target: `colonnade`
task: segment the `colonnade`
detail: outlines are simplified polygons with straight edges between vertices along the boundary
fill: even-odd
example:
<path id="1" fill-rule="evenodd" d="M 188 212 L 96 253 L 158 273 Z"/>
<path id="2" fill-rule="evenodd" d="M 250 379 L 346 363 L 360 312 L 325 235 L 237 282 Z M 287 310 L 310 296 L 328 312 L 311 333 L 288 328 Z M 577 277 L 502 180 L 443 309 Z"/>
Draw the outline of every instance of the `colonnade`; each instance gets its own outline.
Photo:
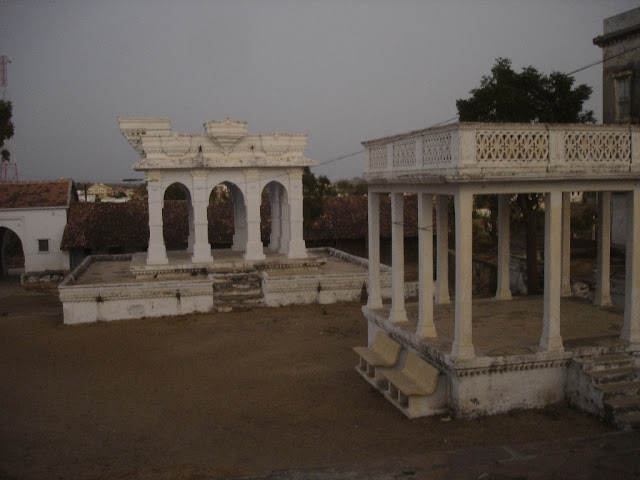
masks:
<path id="1" fill-rule="evenodd" d="M 149 241 L 147 257 L 147 264 L 160 265 L 169 263 L 163 236 L 163 223 L 162 212 L 165 190 L 169 185 L 178 182 L 185 188 L 187 197 L 189 229 L 187 248 L 193 263 L 207 263 L 214 262 L 208 238 L 208 225 L 207 210 L 210 192 L 216 185 L 223 183 L 229 190 L 232 198 L 234 218 L 234 230 L 232 250 L 245 252 L 243 258 L 250 261 L 259 261 L 265 259 L 264 247 L 261 239 L 260 220 L 260 208 L 263 188 L 267 187 L 272 208 L 271 221 L 271 235 L 268 250 L 283 254 L 288 258 L 307 258 L 307 253 L 302 234 L 302 194 L 301 171 L 294 170 L 286 172 L 278 181 L 273 180 L 274 175 L 267 177 L 261 176 L 259 172 L 247 169 L 232 176 L 235 182 L 210 176 L 208 171 L 194 171 L 189 175 L 148 175 L 147 182 L 149 213 Z M 281 181 L 287 184 L 287 188 Z"/>
<path id="2" fill-rule="evenodd" d="M 418 215 L 419 275 L 417 336 L 425 339 L 437 336 L 433 314 L 434 304 L 449 303 L 448 272 L 448 198 L 453 195 L 455 207 L 455 336 L 450 356 L 457 361 L 471 360 L 475 356 L 472 331 L 472 226 L 473 196 L 480 193 L 462 184 L 446 191 L 430 192 L 418 190 Z M 561 331 L 561 297 L 571 295 L 570 272 L 570 191 L 581 190 L 579 185 L 551 188 L 536 184 L 536 190 L 544 192 L 545 213 L 543 323 L 539 346 L 542 351 L 563 351 Z M 640 184 L 617 186 L 616 191 L 625 191 L 627 216 L 625 298 L 624 321 L 621 338 L 630 343 L 640 342 Z M 388 321 L 393 324 L 406 322 L 404 278 L 404 232 L 403 215 L 404 193 L 395 190 L 390 193 L 391 199 L 392 277 L 391 302 Z M 598 191 L 597 279 L 594 303 L 599 306 L 611 305 L 610 284 L 610 266 L 611 226 L 610 191 Z M 509 267 L 510 261 L 509 241 L 510 235 L 510 197 L 518 191 L 508 191 L 505 186 L 481 193 L 498 193 L 498 255 L 496 300 L 511 300 Z M 379 309 L 383 307 L 380 285 L 380 196 L 385 192 L 370 187 L 368 196 L 369 288 L 368 309 Z M 433 199 L 435 193 L 436 199 L 436 281 L 433 274 Z"/>

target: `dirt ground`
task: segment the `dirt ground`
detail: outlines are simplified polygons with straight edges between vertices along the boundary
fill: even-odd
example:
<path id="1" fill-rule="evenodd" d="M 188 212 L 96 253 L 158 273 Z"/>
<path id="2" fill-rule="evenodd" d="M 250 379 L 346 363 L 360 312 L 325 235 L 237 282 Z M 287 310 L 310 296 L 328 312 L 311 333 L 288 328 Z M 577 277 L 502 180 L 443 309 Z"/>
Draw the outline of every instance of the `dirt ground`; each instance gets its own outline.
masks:
<path id="1" fill-rule="evenodd" d="M 611 431 L 593 418 L 562 405 L 539 411 L 521 412 L 467 421 L 439 417 L 409 421 L 355 373 L 356 357 L 351 348 L 366 343 L 366 325 L 358 304 L 313 305 L 264 309 L 246 313 L 206 314 L 72 326 L 63 326 L 61 306 L 55 295 L 23 291 L 18 285 L 0 281 L 0 479 L 19 478 L 130 479 L 218 478 L 262 474 L 275 470 L 357 462 L 465 448 L 589 436 Z"/>

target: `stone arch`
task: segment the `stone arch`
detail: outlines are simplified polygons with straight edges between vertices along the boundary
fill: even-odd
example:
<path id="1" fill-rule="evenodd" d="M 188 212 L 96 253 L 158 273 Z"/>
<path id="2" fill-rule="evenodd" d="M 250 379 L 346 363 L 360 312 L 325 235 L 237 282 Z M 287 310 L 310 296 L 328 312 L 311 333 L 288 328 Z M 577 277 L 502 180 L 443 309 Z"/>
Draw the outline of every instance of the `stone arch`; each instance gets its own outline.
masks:
<path id="1" fill-rule="evenodd" d="M 231 243 L 232 250 L 241 251 L 245 249 L 247 239 L 246 210 L 246 198 L 242 188 L 238 183 L 229 179 L 216 179 L 211 182 L 208 194 L 208 200 L 210 213 L 208 220 L 210 243 L 219 244 L 226 244 Z"/>
<path id="2" fill-rule="evenodd" d="M 285 185 L 278 180 L 270 180 L 265 183 L 262 192 L 263 207 L 266 196 L 270 204 L 270 220 L 269 225 L 265 228 L 269 233 L 269 239 L 267 247 L 271 251 L 282 253 L 287 253 L 291 234 L 290 229 L 290 208 L 288 191 Z"/>
<path id="3" fill-rule="evenodd" d="M 192 194 L 188 186 L 179 181 L 175 181 L 163 186 L 162 201 L 163 235 L 164 242 L 167 250 L 176 250 L 186 248 L 187 252 L 193 253 L 194 235 L 194 214 Z M 179 202 L 185 201 L 187 215 L 181 214 L 183 207 Z M 186 232 L 186 247 L 183 240 Z M 183 195 L 180 195 L 180 190 Z"/>
<path id="4" fill-rule="evenodd" d="M 10 273 L 10 269 L 19 269 L 24 270 L 25 266 L 25 260 L 24 243 L 18 232 L 8 227 L 0 226 L 0 277 L 7 277 Z"/>

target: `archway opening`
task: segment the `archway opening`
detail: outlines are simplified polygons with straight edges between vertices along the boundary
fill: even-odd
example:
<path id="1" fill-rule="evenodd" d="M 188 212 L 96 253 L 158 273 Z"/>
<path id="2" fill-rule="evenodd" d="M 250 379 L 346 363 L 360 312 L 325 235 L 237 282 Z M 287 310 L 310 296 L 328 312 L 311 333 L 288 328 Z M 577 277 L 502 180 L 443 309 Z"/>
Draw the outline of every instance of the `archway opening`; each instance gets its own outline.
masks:
<path id="1" fill-rule="evenodd" d="M 22 243 L 18 235 L 12 230 L 4 227 L 0 227 L 0 277 L 8 277 L 18 276 L 25 271 L 25 258 Z"/>
<path id="2" fill-rule="evenodd" d="M 207 212 L 208 222 L 208 236 L 209 242 L 214 249 L 226 249 L 243 250 L 246 242 L 246 209 L 243 194 L 237 185 L 228 181 L 224 181 L 215 186 L 210 192 Z"/>
<path id="3" fill-rule="evenodd" d="M 186 186 L 179 182 L 175 182 L 167 187 L 164 193 L 163 200 L 163 234 L 165 246 L 167 250 L 190 250 L 193 244 L 193 208 L 190 191 Z"/>

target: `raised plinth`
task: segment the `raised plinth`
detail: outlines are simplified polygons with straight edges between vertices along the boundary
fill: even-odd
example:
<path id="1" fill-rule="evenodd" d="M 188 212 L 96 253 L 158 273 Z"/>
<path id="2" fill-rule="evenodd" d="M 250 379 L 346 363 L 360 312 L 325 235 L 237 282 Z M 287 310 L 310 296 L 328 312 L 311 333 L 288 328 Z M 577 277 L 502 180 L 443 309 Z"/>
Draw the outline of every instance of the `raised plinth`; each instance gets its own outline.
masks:
<path id="1" fill-rule="evenodd" d="M 326 263 L 326 259 L 321 256 L 315 255 L 302 259 L 291 259 L 282 254 L 268 252 L 264 260 L 246 260 L 241 252 L 226 249 L 213 251 L 213 261 L 199 262 L 193 262 L 190 253 L 183 251 L 167 251 L 168 263 L 163 265 L 147 265 L 145 253 L 136 253 L 132 255 L 130 271 L 137 278 L 159 278 L 189 274 L 208 273 L 224 271 L 255 269 L 261 271 L 293 268 L 298 269 L 307 269 L 316 268 Z"/>

